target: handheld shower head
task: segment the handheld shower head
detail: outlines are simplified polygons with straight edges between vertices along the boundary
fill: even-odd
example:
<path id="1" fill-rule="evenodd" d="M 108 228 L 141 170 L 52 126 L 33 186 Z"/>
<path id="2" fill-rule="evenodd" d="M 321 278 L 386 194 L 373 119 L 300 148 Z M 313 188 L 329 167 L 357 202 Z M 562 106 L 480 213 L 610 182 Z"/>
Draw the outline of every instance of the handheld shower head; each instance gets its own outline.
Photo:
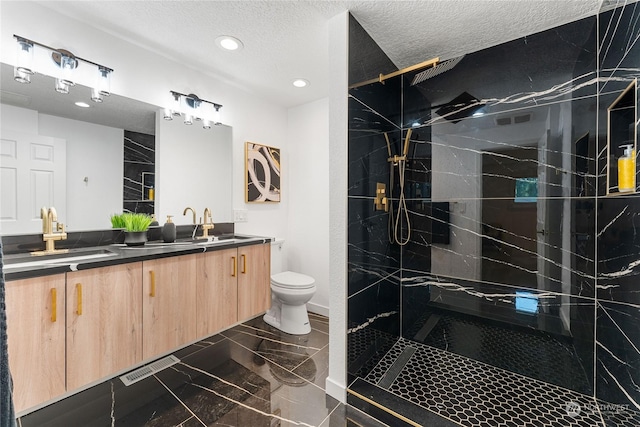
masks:
<path id="1" fill-rule="evenodd" d="M 407 131 L 407 135 L 406 133 L 404 144 L 403 155 L 405 158 L 406 160 L 406 157 L 408 154 L 410 142 L 411 132 L 412 134 L 412 128 L 408 128 Z"/>

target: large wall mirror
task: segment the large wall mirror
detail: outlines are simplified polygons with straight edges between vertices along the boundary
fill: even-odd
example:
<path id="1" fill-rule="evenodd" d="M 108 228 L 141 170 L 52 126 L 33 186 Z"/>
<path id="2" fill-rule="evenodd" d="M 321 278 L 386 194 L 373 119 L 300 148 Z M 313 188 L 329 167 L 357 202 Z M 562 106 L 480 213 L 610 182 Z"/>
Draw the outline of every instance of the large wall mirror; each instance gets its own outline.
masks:
<path id="1" fill-rule="evenodd" d="M 179 119 L 169 122 L 157 118 L 160 107 L 113 94 L 100 103 L 91 102 L 91 88 L 75 85 L 68 94 L 59 94 L 54 89 L 54 78 L 42 75 L 33 76 L 30 84 L 21 84 L 13 80 L 13 67 L 1 63 L 0 111 L 0 235 L 41 233 L 40 206 L 55 206 L 60 222 L 66 224 L 68 232 L 110 228 L 109 215 L 123 210 L 126 185 L 138 186 L 143 183 L 125 181 L 124 142 L 130 132 L 154 136 L 156 149 L 150 155 L 155 162 L 155 177 L 151 180 L 155 193 L 151 207 L 162 224 L 167 215 L 175 215 L 177 223 L 190 223 L 192 219 L 181 216 L 185 206 L 192 206 L 197 210 L 209 206 L 216 222 L 232 221 L 232 148 L 231 127 L 218 125 L 207 131 L 196 124 L 187 127 Z M 205 161 L 204 166 L 193 168 L 193 159 L 199 162 Z M 142 191 L 143 199 L 149 198 L 149 191 Z M 75 102 L 85 102 L 89 107 L 78 106 Z"/>

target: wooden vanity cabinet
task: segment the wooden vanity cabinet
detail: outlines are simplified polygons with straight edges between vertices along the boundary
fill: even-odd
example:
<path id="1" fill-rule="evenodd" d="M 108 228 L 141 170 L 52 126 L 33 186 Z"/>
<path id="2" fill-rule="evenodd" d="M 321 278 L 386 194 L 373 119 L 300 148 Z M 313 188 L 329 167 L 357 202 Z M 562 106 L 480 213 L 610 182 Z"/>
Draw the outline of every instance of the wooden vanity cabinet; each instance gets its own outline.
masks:
<path id="1" fill-rule="evenodd" d="M 191 255 L 177 256 L 27 279 L 6 282 L 6 301 L 8 324 L 9 362 L 14 381 L 14 403 L 17 412 L 23 411 L 167 353 L 266 311 L 270 306 L 270 244 L 258 244 Z"/>
<path id="2" fill-rule="evenodd" d="M 271 304 L 270 275 L 270 253 L 271 245 L 268 243 L 241 247 L 237 248 L 238 262 L 238 321 L 244 321 L 269 309 Z"/>
<path id="3" fill-rule="evenodd" d="M 196 299 L 197 337 L 202 338 L 209 336 L 237 322 L 238 315 L 237 300 L 237 248 L 209 252 L 197 255 Z"/>
<path id="4" fill-rule="evenodd" d="M 190 255 L 184 255 L 147 261 L 143 261 L 143 288 L 142 301 L 143 323 L 143 360 L 149 359 L 168 352 L 193 341 L 197 338 L 196 325 L 196 256 Z"/>
<path id="5" fill-rule="evenodd" d="M 72 390 L 123 370 L 142 361 L 142 262 L 132 263 L 67 273 L 66 307 L 67 389 Z"/>
<path id="6" fill-rule="evenodd" d="M 8 331 L 9 364 L 14 384 L 14 393 L 13 398 L 16 412 L 18 412 L 54 398 L 65 393 L 65 273 L 43 277 L 11 281 L 6 283 L 5 291 Z"/>
<path id="7" fill-rule="evenodd" d="M 240 321 L 246 320 L 269 309 L 271 303 L 270 282 L 270 244 L 255 245 L 217 251 L 197 255 L 197 299 L 196 303 L 197 331 L 198 338 L 204 338 L 231 326 Z"/>

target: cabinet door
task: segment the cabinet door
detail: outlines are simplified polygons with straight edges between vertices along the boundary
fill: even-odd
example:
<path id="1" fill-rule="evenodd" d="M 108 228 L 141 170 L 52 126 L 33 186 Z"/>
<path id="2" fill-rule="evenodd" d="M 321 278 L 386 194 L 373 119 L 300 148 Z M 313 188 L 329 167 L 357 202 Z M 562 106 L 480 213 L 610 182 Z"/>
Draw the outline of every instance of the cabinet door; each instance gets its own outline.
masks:
<path id="1" fill-rule="evenodd" d="M 271 303 L 270 280 L 270 244 L 262 244 L 240 247 L 237 249 L 238 253 L 238 320 L 242 321 L 264 312 L 269 309 Z"/>
<path id="2" fill-rule="evenodd" d="M 12 281 L 6 284 L 6 308 L 7 312 L 9 364 L 14 383 L 14 403 L 16 411 L 19 412 L 63 394 L 65 390 L 65 321 L 64 317 L 65 307 L 65 274 L 51 276 Z"/>
<path id="3" fill-rule="evenodd" d="M 237 311 L 237 249 L 230 249 L 205 253 L 197 255 L 197 297 L 196 306 L 197 328 L 197 336 L 201 338 L 209 336 L 236 323 L 238 318 Z"/>
<path id="4" fill-rule="evenodd" d="M 67 389 L 72 390 L 115 373 L 142 361 L 142 263 L 133 263 L 67 273 Z"/>
<path id="5" fill-rule="evenodd" d="M 143 360 L 162 354 L 193 341 L 197 338 L 196 331 L 196 257 L 192 255 L 188 255 L 147 261 L 143 261 Z"/>

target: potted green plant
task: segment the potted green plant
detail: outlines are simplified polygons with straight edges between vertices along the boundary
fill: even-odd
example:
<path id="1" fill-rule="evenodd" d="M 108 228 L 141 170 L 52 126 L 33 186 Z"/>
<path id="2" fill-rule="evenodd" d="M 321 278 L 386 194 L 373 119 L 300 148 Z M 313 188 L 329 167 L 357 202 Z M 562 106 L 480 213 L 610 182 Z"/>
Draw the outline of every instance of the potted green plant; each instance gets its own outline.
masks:
<path id="1" fill-rule="evenodd" d="M 147 240 L 147 231 L 153 219 L 150 215 L 139 213 L 134 213 L 126 212 L 121 214 L 115 214 L 111 216 L 112 228 L 125 229 L 125 243 L 129 246 L 140 246 L 145 244 Z"/>

